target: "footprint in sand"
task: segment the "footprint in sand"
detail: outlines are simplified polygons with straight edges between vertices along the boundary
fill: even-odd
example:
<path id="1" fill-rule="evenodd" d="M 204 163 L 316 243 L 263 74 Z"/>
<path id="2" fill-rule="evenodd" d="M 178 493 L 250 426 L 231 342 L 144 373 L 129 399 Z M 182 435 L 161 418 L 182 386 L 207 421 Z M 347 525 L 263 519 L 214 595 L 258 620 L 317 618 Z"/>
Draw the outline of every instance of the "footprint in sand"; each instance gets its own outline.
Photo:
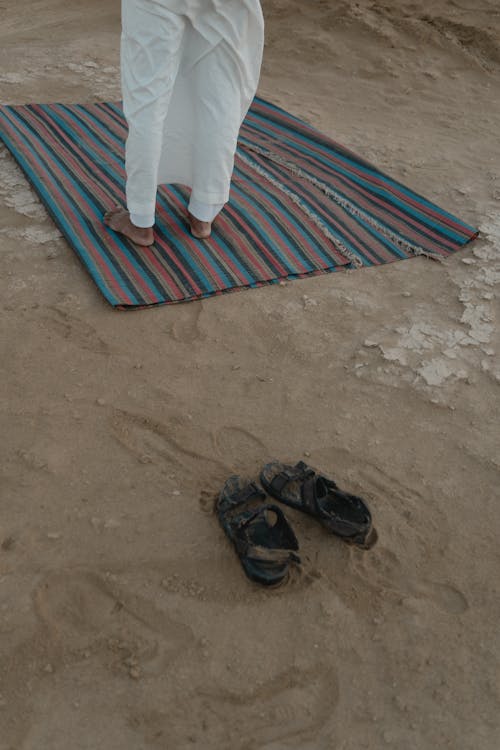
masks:
<path id="1" fill-rule="evenodd" d="M 191 628 L 186 624 L 173 620 L 146 598 L 124 591 L 114 583 L 109 582 L 96 573 L 82 571 L 50 574 L 37 588 L 34 599 L 36 612 L 52 644 L 54 653 L 66 664 L 72 659 L 78 661 L 95 654 L 112 670 L 126 673 L 135 667 L 143 676 L 162 674 L 179 653 L 193 646 L 195 641 Z"/>
<path id="2" fill-rule="evenodd" d="M 469 607 L 468 601 L 462 592 L 451 584 L 438 582 L 415 580 L 414 576 L 410 576 L 405 572 L 397 555 L 390 549 L 380 546 L 367 554 L 360 555 L 351 560 L 352 569 L 357 578 L 360 587 L 369 588 L 374 592 L 387 591 L 404 598 L 407 602 L 427 600 L 443 612 L 453 615 L 462 615 Z"/>
<path id="3" fill-rule="evenodd" d="M 212 514 L 215 512 L 215 508 L 218 496 L 218 492 L 213 492 L 203 489 L 199 496 L 199 503 L 201 508 L 204 512 L 208 514 Z"/>
<path id="4" fill-rule="evenodd" d="M 23 740 L 32 716 L 33 706 L 48 692 L 44 682 L 72 667 L 96 660 L 101 668 L 108 670 L 118 679 L 156 678 L 169 673 L 175 661 L 187 651 L 191 651 L 195 662 L 200 662 L 196 652 L 197 642 L 191 628 L 185 623 L 175 620 L 144 597 L 133 594 L 96 573 L 87 571 L 53 572 L 45 577 L 33 593 L 35 627 L 30 636 L 21 640 L 13 651 L 0 655 L 0 676 L 8 674 L 9 696 L 15 697 L 20 712 L 2 730 L 0 746 L 10 748 L 25 746 Z M 30 748 L 41 744 L 28 744 Z"/>
<path id="5" fill-rule="evenodd" d="M 58 307 L 52 307 L 48 309 L 49 314 L 45 316 L 44 321 L 47 328 L 62 338 L 67 339 L 80 348 L 96 353 L 106 355 L 110 353 L 110 348 L 106 342 L 99 337 L 95 328 L 79 318 Z"/>
<path id="6" fill-rule="evenodd" d="M 428 497 L 428 491 L 425 495 L 416 487 L 411 487 L 401 481 L 395 476 L 390 474 L 382 469 L 377 465 L 366 462 L 363 466 L 358 469 L 356 473 L 356 478 L 360 485 L 359 492 L 365 493 L 370 493 L 382 499 L 387 503 L 398 509 L 402 507 L 409 510 L 416 508 L 422 504 Z"/>
<path id="7" fill-rule="evenodd" d="M 306 669 L 288 669 L 253 691 L 232 692 L 219 689 L 215 684 L 210 691 L 195 688 L 189 698 L 191 721 L 187 725 L 185 713 L 178 698 L 179 707 L 171 709 L 168 714 L 147 706 L 136 710 L 130 718 L 130 724 L 142 738 L 156 748 L 182 747 L 188 740 L 194 748 L 216 747 L 227 748 L 244 746 L 246 750 L 296 750 L 303 750 L 316 740 L 321 730 L 332 715 L 339 700 L 339 689 L 336 674 L 319 664 Z M 241 728 L 252 726 L 252 734 L 242 745 Z"/>
<path id="8" fill-rule="evenodd" d="M 467 599 L 461 591 L 455 587 L 447 583 L 425 582 L 416 586 L 416 595 L 423 599 L 427 599 L 439 609 L 444 612 L 456 616 L 461 615 L 469 609 L 469 604 Z"/>
<path id="9" fill-rule="evenodd" d="M 206 456 L 182 444 L 175 426 L 170 427 L 147 416 L 133 414 L 123 410 L 115 409 L 111 417 L 111 430 L 115 439 L 143 463 L 153 463 L 184 470 L 188 476 L 196 476 L 202 473 L 205 478 L 205 485 L 215 476 L 219 476 L 228 470 L 224 463 L 210 456 Z"/>
<path id="10" fill-rule="evenodd" d="M 236 427 L 227 426 L 218 430 L 214 435 L 214 443 L 216 451 L 226 463 L 232 466 L 234 471 L 240 472 L 242 467 L 253 470 L 261 465 L 267 460 L 268 450 L 262 440 L 249 431 Z"/>
<path id="11" fill-rule="evenodd" d="M 205 338 L 205 334 L 201 331 L 200 324 L 200 318 L 203 312 L 203 301 L 197 301 L 187 305 L 177 306 L 173 312 L 174 318 L 171 329 L 171 334 L 175 341 L 190 344 Z"/>

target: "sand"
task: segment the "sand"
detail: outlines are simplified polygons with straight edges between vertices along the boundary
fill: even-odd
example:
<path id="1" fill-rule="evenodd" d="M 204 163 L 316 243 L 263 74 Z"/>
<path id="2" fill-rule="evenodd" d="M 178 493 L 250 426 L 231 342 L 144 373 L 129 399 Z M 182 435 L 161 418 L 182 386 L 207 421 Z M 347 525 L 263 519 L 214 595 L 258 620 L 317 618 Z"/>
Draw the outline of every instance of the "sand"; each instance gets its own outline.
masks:
<path id="1" fill-rule="evenodd" d="M 382 268 L 321 277 L 185 305 L 132 313 L 114 312 L 106 305 L 4 149 L 0 148 L 1 462 L 0 539 L 0 750 L 361 750 L 365 748 L 495 750 L 500 746 L 499 619 L 498 573 L 500 560 L 499 429 L 500 137 L 500 17 L 497 0 L 342 1 L 265 0 L 268 40 L 260 93 L 301 116 L 482 230 L 482 239 L 442 264 L 419 258 Z M 284 588 L 268 592 L 248 583 L 213 514 L 213 497 L 230 472 L 256 476 L 261 464 L 272 458 L 308 460 L 369 501 L 381 539 L 370 553 L 349 548 L 303 515 L 288 513 L 301 542 L 303 568 Z M 119 3 L 100 0 L 17 0 L 0 8 L 0 102 L 118 99 Z"/>

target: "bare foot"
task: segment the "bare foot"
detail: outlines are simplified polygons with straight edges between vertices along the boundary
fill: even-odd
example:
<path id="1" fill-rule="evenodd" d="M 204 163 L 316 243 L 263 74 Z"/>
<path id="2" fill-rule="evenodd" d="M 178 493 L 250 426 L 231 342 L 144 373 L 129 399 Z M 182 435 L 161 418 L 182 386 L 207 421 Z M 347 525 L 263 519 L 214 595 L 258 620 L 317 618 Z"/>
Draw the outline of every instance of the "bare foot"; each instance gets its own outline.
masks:
<path id="1" fill-rule="evenodd" d="M 191 229 L 191 232 L 194 237 L 200 239 L 207 239 L 211 236 L 212 224 L 211 222 L 205 222 L 198 219 L 188 212 L 188 217 Z"/>
<path id="2" fill-rule="evenodd" d="M 135 244 L 145 247 L 151 246 L 154 242 L 153 228 L 140 228 L 132 224 L 128 211 L 120 207 L 117 207 L 105 213 L 103 218 L 104 224 L 113 230 L 123 235 L 129 239 Z"/>

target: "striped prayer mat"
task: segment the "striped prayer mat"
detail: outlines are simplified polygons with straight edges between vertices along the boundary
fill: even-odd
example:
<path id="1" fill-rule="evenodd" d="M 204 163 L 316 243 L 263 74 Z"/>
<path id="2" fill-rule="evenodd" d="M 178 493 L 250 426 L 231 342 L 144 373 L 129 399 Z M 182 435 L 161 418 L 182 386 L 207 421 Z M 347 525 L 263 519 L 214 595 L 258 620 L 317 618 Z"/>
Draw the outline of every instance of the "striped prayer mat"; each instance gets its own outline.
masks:
<path id="1" fill-rule="evenodd" d="M 233 290 L 342 269 L 376 265 L 419 255 L 442 258 L 460 248 L 477 235 L 476 230 L 389 177 L 359 157 L 286 112 L 262 100 L 256 99 L 241 129 L 230 202 L 216 222 L 211 240 L 198 242 L 187 232 L 186 209 L 189 192 L 184 186 L 161 186 L 158 196 L 155 246 L 141 250 L 102 225 L 103 211 L 119 203 L 124 204 L 124 143 L 127 131 L 121 108 L 118 104 L 0 106 L 0 137 L 14 156 L 62 232 L 110 304 L 122 309 L 192 300 Z"/>

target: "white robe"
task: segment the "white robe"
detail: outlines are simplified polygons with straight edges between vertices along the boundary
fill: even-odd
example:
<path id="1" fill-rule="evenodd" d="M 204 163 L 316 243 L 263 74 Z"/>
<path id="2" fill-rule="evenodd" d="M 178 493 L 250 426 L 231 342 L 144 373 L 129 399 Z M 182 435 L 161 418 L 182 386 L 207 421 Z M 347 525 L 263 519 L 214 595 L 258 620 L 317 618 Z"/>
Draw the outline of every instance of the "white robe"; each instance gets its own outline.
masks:
<path id="1" fill-rule="evenodd" d="M 129 127 L 126 150 L 127 204 L 133 222 L 140 226 L 153 226 L 157 186 L 166 183 L 179 183 L 192 188 L 191 205 L 198 208 L 198 219 L 212 220 L 199 215 L 205 209 L 205 215 L 216 212 L 228 201 L 239 129 L 257 89 L 264 45 L 264 23 L 259 0 L 122 0 L 122 37 L 121 50 L 124 111 Z"/>

